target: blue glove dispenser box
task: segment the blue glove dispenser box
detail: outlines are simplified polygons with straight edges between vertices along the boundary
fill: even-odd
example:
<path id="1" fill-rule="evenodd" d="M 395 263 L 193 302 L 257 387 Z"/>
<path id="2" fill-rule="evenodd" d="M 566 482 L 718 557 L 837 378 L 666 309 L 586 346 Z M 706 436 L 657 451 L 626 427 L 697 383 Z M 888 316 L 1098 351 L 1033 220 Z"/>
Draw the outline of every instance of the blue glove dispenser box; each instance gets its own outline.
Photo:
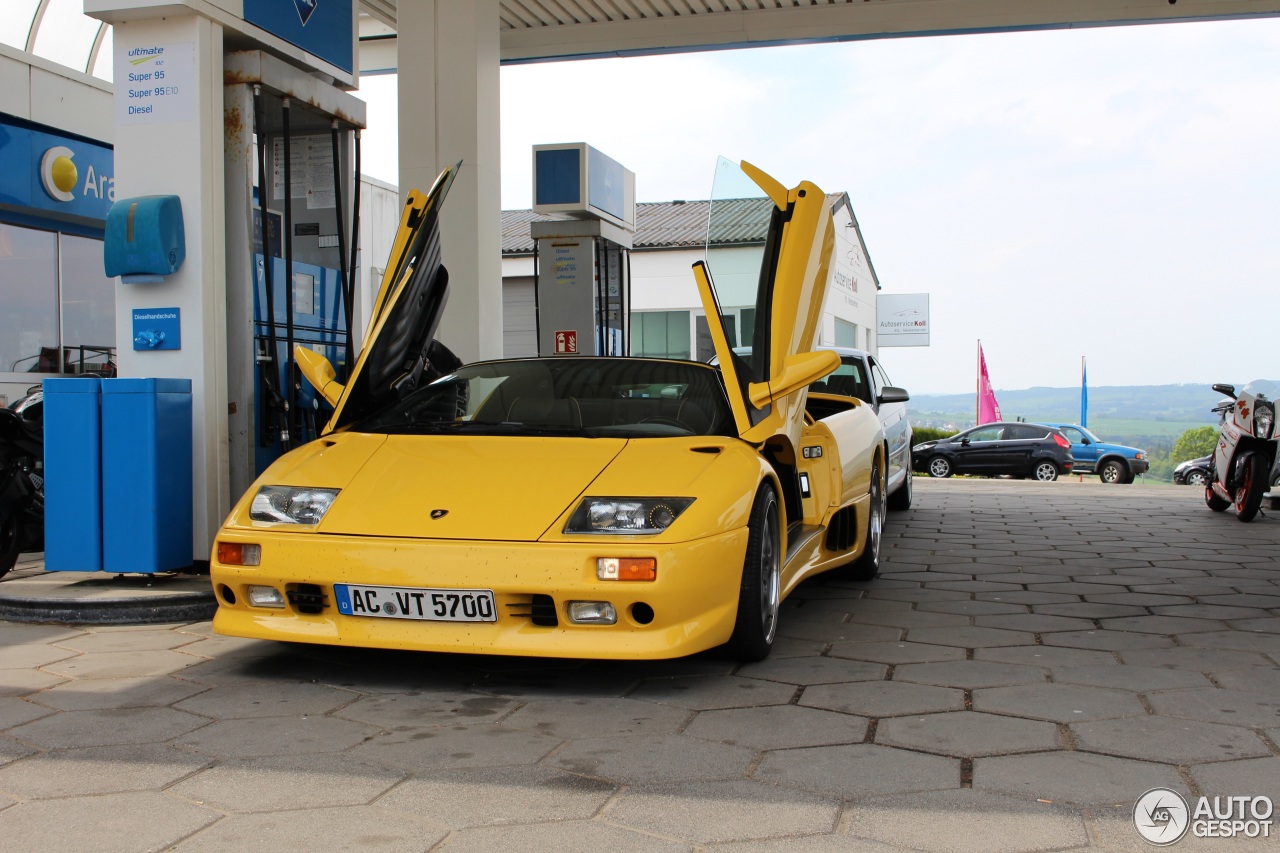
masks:
<path id="1" fill-rule="evenodd" d="M 103 569 L 100 406 L 101 380 L 95 377 L 45 379 L 42 384 L 43 394 L 45 505 L 45 570 L 95 572 Z"/>
<path id="2" fill-rule="evenodd" d="M 125 283 L 140 283 L 159 282 L 180 268 L 185 258 L 185 235 L 180 199 L 175 195 L 155 195 L 116 200 L 107 213 L 104 238 L 104 268 L 107 277 L 120 276 Z"/>
<path id="3" fill-rule="evenodd" d="M 151 573 L 182 569 L 192 565 L 193 543 L 192 408 L 190 379 L 117 378 L 102 382 L 102 487 L 103 567 L 104 571 Z"/>

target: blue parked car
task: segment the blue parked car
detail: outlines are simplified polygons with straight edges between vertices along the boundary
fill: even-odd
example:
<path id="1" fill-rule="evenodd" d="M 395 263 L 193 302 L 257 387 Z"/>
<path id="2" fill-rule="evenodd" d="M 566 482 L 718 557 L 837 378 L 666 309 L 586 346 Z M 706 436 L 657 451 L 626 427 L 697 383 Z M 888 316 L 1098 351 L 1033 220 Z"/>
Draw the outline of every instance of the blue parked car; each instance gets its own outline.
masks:
<path id="1" fill-rule="evenodd" d="M 1048 424 L 1060 430 L 1071 441 L 1071 451 L 1075 461 L 1075 470 L 1079 473 L 1097 473 L 1103 483 L 1120 484 L 1131 483 L 1136 475 L 1144 473 L 1150 468 L 1148 454 L 1141 449 L 1105 442 L 1084 427 L 1076 424 Z"/>

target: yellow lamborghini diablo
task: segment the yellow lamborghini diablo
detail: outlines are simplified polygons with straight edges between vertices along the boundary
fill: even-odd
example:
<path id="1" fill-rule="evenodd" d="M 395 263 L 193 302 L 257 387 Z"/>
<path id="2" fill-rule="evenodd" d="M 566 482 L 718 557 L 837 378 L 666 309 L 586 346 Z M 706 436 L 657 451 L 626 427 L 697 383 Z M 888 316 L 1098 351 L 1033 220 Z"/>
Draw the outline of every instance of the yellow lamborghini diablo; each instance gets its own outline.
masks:
<path id="1" fill-rule="evenodd" d="M 756 168 L 721 164 L 729 194 L 712 205 L 712 221 L 753 208 L 768 219 L 768 238 L 751 279 L 757 308 L 749 355 L 734 354 L 707 263 L 694 268 L 719 364 L 647 358 L 559 357 L 480 362 L 441 372 L 431 357 L 449 282 L 440 261 L 438 214 L 457 167 L 445 171 L 428 194 L 411 193 L 363 349 L 345 386 L 324 359 L 299 349 L 302 371 L 336 409 L 320 438 L 278 459 L 236 504 L 217 535 L 210 571 L 219 605 L 213 628 L 228 635 L 301 642 L 432 651 L 595 658 L 670 658 L 722 646 L 743 661 L 765 658 L 776 636 L 780 603 L 802 580 L 835 567 L 864 580 L 877 574 L 885 500 L 885 440 L 871 408 L 847 397 L 816 420 L 805 413 L 808 385 L 837 367 L 837 355 L 813 349 L 833 243 L 831 216 L 823 192 L 810 183 L 789 190 Z M 757 201 L 744 205 L 744 186 Z"/>

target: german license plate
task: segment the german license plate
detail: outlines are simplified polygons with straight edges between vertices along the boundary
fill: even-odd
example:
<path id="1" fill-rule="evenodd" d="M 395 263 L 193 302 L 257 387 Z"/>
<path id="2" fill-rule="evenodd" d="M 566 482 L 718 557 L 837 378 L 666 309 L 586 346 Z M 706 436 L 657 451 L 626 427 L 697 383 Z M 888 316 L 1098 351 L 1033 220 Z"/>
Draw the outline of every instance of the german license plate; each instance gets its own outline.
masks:
<path id="1" fill-rule="evenodd" d="M 442 589 L 342 584 L 334 584 L 334 590 L 338 611 L 344 615 L 429 621 L 496 622 L 496 610 L 493 591 L 481 589 Z"/>

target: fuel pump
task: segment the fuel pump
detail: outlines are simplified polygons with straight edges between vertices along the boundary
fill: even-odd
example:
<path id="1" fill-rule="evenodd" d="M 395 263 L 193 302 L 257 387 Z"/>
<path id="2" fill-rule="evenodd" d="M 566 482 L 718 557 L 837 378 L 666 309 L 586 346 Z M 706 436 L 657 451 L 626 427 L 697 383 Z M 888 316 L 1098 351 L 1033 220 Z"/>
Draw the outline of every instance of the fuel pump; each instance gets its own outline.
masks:
<path id="1" fill-rule="evenodd" d="M 329 360 L 343 383 L 354 361 L 359 229 L 359 132 L 363 125 L 363 104 L 349 94 L 259 52 L 228 53 L 224 101 L 226 114 L 228 381 L 232 492 L 239 493 L 279 455 L 316 437 L 331 413 L 328 404 L 301 377 L 294 358 L 295 345 L 309 347 Z"/>

